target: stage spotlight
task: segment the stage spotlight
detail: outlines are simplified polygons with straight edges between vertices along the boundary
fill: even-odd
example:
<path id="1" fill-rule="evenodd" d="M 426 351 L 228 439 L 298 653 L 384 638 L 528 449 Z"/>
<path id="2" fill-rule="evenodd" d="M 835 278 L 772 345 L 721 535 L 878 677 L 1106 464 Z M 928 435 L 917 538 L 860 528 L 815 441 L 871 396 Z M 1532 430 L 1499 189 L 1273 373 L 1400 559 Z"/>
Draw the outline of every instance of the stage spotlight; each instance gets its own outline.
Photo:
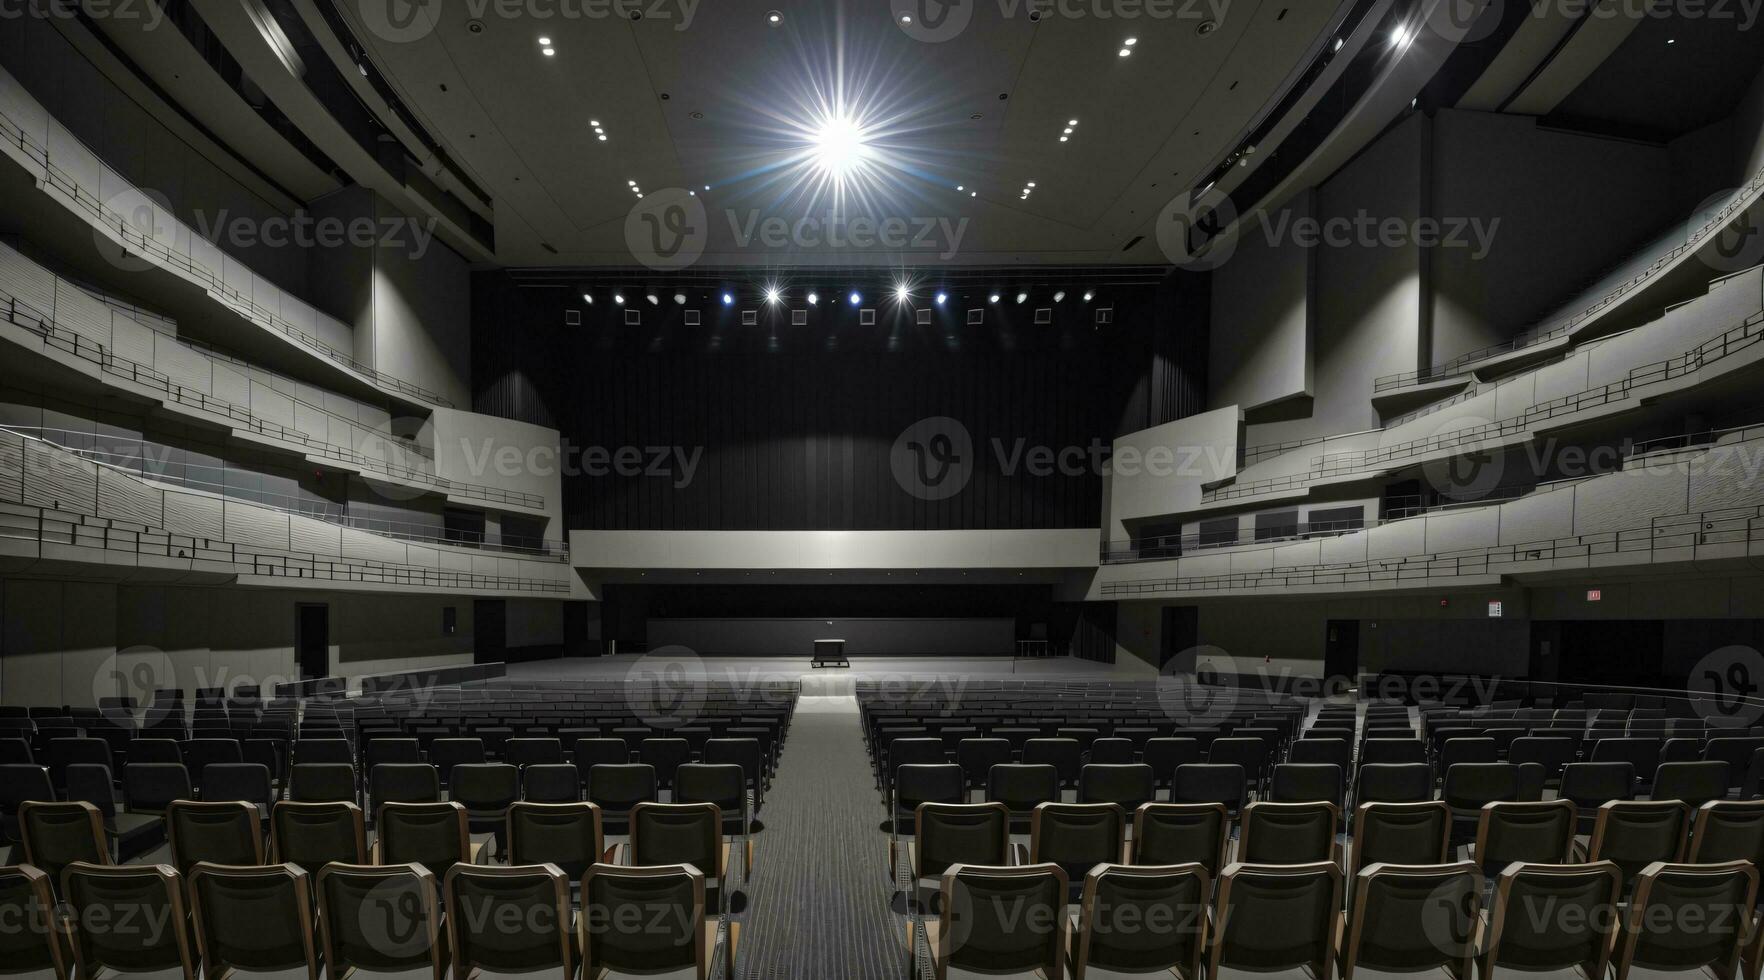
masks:
<path id="1" fill-rule="evenodd" d="M 806 295 L 807 302 L 811 305 L 817 305 L 819 298 L 816 292 L 811 291 Z"/>
<path id="2" fill-rule="evenodd" d="M 854 290 L 850 293 L 848 298 L 851 305 L 857 305 L 861 303 L 862 297 L 860 293 Z"/>
<path id="3" fill-rule="evenodd" d="M 1019 292 L 1016 296 L 1016 303 L 1021 304 L 1025 302 L 1028 296 L 1027 292 Z"/>
<path id="4" fill-rule="evenodd" d="M 896 285 L 895 292 L 895 297 L 898 302 L 904 303 L 908 301 L 910 297 L 910 292 L 908 286 L 904 284 Z"/>
<path id="5" fill-rule="evenodd" d="M 584 301 L 590 305 L 593 305 L 594 301 L 593 296 L 588 293 L 584 293 L 583 296 Z"/>
<path id="6" fill-rule="evenodd" d="M 936 304 L 940 306 L 946 302 L 947 296 L 945 292 L 938 292 L 935 297 Z"/>
<path id="7" fill-rule="evenodd" d="M 1093 293 L 1087 290 L 1083 295 L 1082 300 L 1087 303 L 1093 299 Z"/>
<path id="8" fill-rule="evenodd" d="M 686 302 L 687 296 L 683 293 L 675 293 L 673 298 L 677 305 L 684 305 Z"/>
<path id="9" fill-rule="evenodd" d="M 614 293 L 613 298 L 615 304 L 624 305 L 625 299 L 622 293 Z"/>
<path id="10" fill-rule="evenodd" d="M 733 304 L 734 298 L 731 293 L 725 292 L 721 297 L 723 305 L 728 306 Z"/>
<path id="11" fill-rule="evenodd" d="M 659 297 L 654 293 L 648 293 L 645 297 L 646 299 L 652 306 L 659 305 Z"/>
<path id="12" fill-rule="evenodd" d="M 996 304 L 1000 299 L 1000 295 L 996 293 L 991 293 L 988 299 L 988 303 Z"/>
<path id="13" fill-rule="evenodd" d="M 1062 302 L 1067 294 L 1063 291 L 1056 291 L 1053 297 L 1055 303 Z"/>
<path id="14" fill-rule="evenodd" d="M 768 304 L 776 304 L 780 301 L 781 295 L 779 290 L 774 287 L 768 287 L 765 291 L 765 297 Z"/>

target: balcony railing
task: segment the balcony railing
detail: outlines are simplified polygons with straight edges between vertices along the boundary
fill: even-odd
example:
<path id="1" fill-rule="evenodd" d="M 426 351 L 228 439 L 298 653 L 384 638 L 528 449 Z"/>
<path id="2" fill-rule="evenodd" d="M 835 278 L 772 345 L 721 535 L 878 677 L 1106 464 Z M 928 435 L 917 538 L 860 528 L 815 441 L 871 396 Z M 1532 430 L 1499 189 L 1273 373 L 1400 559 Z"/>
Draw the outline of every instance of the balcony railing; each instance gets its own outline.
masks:
<path id="1" fill-rule="evenodd" d="M 1442 578 L 1499 576 L 1523 572 L 1541 563 L 1624 556 L 1643 564 L 1658 559 L 1697 560 L 1705 549 L 1718 546 L 1728 553 L 1735 547 L 1764 543 L 1764 505 L 1653 518 L 1648 524 L 1627 529 L 1413 557 L 1214 575 L 1103 583 L 1100 592 L 1106 598 L 1176 593 L 1215 593 L 1228 591 L 1350 586 L 1395 587 L 1426 584 Z"/>
<path id="2" fill-rule="evenodd" d="M 1754 203 L 1759 190 L 1764 188 L 1764 169 L 1760 169 L 1730 202 L 1680 244 L 1658 258 L 1640 273 L 1626 280 L 1582 310 L 1566 318 L 1528 330 L 1510 340 L 1475 350 L 1419 370 L 1378 377 L 1374 383 L 1374 393 L 1434 380 L 1458 373 L 1470 364 L 1539 344 L 1564 335 L 1611 306 L 1673 264 L 1686 253 L 1695 249 L 1712 234 L 1724 229 L 1729 219 Z"/>
<path id="3" fill-rule="evenodd" d="M 182 385 L 152 367 L 127 359 L 79 334 L 56 325 L 49 316 L 0 289 L 0 317 L 35 334 L 48 346 L 100 366 L 106 373 L 159 391 L 175 402 L 228 418 L 241 429 L 306 447 L 319 456 L 340 460 L 372 474 L 381 474 L 458 497 L 539 509 L 545 505 L 541 495 L 446 479 L 428 471 L 399 466 L 313 437 L 299 430 L 264 419 L 248 409 Z M 374 433 L 401 452 L 411 443 L 399 437 Z M 433 455 L 424 449 L 416 455 Z"/>
<path id="4" fill-rule="evenodd" d="M 1372 470 L 1407 461 L 1424 454 L 1504 438 L 1530 430 L 1541 422 L 1625 400 L 1640 390 L 1693 373 L 1757 344 L 1764 335 L 1764 313 L 1753 313 L 1737 326 L 1678 356 L 1632 369 L 1624 379 L 1533 405 L 1523 413 L 1510 418 L 1355 453 L 1341 453 L 1313 457 L 1309 472 L 1241 484 L 1233 484 L 1202 491 L 1202 502 L 1220 502 L 1304 487 L 1319 479 L 1362 472 L 1371 477 Z"/>
<path id="5" fill-rule="evenodd" d="M 440 394 L 382 372 L 311 336 L 230 284 L 217 273 L 129 226 L 128 221 L 86 190 L 71 174 L 52 163 L 48 149 L 38 144 L 7 114 L 0 110 L 0 139 L 16 147 L 42 171 L 45 183 L 67 197 L 107 233 L 114 234 L 127 249 L 197 280 L 206 290 L 243 314 L 281 333 L 315 353 L 386 388 L 422 402 L 445 407 L 453 404 Z"/>

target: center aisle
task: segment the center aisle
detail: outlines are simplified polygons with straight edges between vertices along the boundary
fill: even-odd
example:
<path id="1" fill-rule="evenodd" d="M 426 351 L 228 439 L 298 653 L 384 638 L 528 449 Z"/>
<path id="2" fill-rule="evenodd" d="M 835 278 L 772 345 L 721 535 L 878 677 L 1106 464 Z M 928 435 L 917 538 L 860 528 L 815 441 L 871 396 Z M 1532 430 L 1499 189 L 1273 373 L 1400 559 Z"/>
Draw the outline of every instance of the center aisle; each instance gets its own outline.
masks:
<path id="1" fill-rule="evenodd" d="M 904 922 L 888 910 L 892 892 L 887 875 L 887 837 L 878 829 L 885 817 L 864 750 L 856 701 L 849 697 L 804 697 L 798 702 L 778 772 L 761 815 L 766 829 L 756 837 L 755 870 L 742 927 L 740 975 L 746 978 L 898 980 L 906 971 Z"/>

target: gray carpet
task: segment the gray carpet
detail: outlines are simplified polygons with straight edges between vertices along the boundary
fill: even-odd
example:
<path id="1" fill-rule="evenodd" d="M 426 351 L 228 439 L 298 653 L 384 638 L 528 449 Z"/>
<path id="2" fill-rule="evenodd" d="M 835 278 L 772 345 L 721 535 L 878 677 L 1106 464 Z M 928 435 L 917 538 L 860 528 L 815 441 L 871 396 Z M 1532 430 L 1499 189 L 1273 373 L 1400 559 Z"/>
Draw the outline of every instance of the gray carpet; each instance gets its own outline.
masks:
<path id="1" fill-rule="evenodd" d="M 887 873 L 887 838 L 876 829 L 885 814 L 870 773 L 855 705 L 837 714 L 799 709 L 794 717 L 778 773 L 762 811 L 766 829 L 756 839 L 756 858 L 747 911 L 742 916 L 741 975 L 746 978 L 899 980 L 907 974 L 904 920 L 888 911 L 892 890 Z"/>

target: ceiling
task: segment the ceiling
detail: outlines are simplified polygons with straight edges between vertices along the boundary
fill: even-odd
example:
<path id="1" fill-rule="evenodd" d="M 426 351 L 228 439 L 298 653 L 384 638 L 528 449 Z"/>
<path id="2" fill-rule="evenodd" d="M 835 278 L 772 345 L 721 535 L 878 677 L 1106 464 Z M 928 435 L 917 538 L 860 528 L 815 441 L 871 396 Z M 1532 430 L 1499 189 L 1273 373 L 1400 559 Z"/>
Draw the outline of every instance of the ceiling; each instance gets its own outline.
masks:
<path id="1" fill-rule="evenodd" d="M 1621 43 L 1545 120 L 1549 124 L 1596 130 L 1639 139 L 1667 141 L 1729 117 L 1764 63 L 1764 31 L 1748 19 L 1744 5 L 1734 3 L 1707 7 L 1710 12 L 1726 10 L 1732 16 L 1692 15 L 1685 11 L 1643 18 Z"/>
<path id="2" fill-rule="evenodd" d="M 1149 231 L 1164 206 L 1224 158 L 1324 43 L 1344 4 L 1322 0 L 1172 0 L 1166 5 L 1061 3 L 1032 23 L 1027 0 L 946 7 L 972 18 L 948 39 L 924 40 L 924 24 L 905 26 L 883 0 L 714 3 L 656 0 L 624 6 L 581 0 L 522 0 L 519 16 L 501 16 L 512 4 L 487 1 L 420 6 L 437 19 L 390 31 L 372 3 L 338 2 L 338 8 L 406 106 L 495 201 L 496 259 L 508 265 L 626 265 L 647 260 L 641 211 L 677 197 L 705 211 L 701 261 L 721 265 L 1107 263 L 1160 261 L 1154 241 L 1124 253 L 1122 244 Z M 827 117 L 850 118 L 866 130 L 868 159 L 837 188 L 809 160 L 816 130 Z M 640 21 L 608 15 L 635 5 L 647 12 Z"/>

